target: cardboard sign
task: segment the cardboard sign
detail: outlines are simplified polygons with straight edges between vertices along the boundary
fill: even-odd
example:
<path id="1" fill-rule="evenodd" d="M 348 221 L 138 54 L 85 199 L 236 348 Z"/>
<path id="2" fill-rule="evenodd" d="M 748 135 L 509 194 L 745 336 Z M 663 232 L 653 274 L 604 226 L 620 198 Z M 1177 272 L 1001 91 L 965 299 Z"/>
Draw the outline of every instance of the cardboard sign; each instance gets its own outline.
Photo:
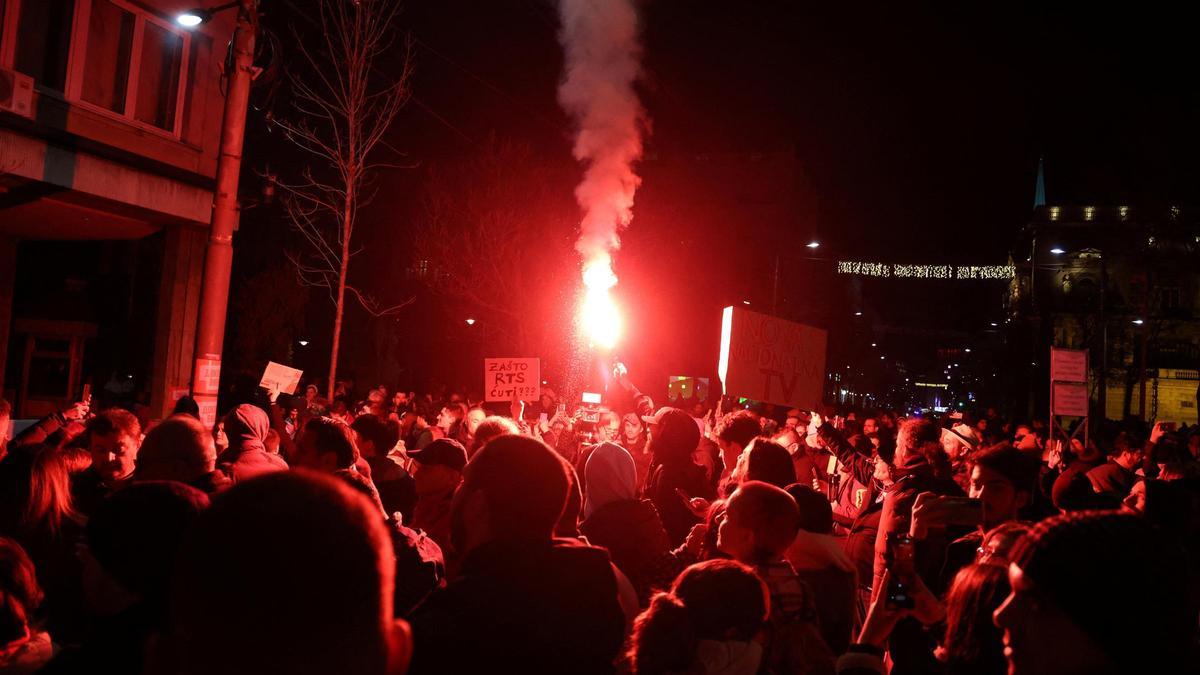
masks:
<path id="1" fill-rule="evenodd" d="M 815 409 L 821 401 L 825 374 L 827 331 L 730 306 L 723 309 L 720 361 L 718 367 L 725 394 L 809 410 Z"/>
<path id="2" fill-rule="evenodd" d="M 484 358 L 484 381 L 485 401 L 490 402 L 512 401 L 514 395 L 521 400 L 531 401 L 539 398 L 541 389 L 540 360 L 536 358 Z"/>
<path id="3" fill-rule="evenodd" d="M 1088 378 L 1088 350 L 1063 349 L 1051 347 L 1051 382 L 1086 382 Z"/>
<path id="4" fill-rule="evenodd" d="M 1074 383 L 1054 382 L 1052 389 L 1052 413 L 1056 415 L 1080 417 L 1086 417 L 1089 413 L 1089 398 L 1086 384 L 1080 383 Z"/>
<path id="5" fill-rule="evenodd" d="M 304 372 L 275 362 L 269 361 L 259 385 L 265 388 L 276 388 L 282 393 L 295 394 L 303 373 Z"/>

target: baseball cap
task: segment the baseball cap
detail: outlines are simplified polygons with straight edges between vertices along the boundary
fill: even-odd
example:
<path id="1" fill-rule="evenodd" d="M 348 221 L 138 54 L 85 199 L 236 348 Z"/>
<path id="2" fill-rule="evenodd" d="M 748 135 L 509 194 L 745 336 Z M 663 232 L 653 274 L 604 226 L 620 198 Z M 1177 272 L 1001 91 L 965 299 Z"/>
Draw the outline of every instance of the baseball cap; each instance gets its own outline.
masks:
<path id="1" fill-rule="evenodd" d="M 463 445 L 456 440 L 445 438 L 441 438 L 433 441 L 423 448 L 418 450 L 411 450 L 407 452 L 408 456 L 419 463 L 425 466 L 442 465 L 461 472 L 467 462 L 467 452 Z"/>
<path id="2" fill-rule="evenodd" d="M 663 424 L 664 420 L 671 416 L 679 417 L 681 418 L 686 417 L 689 422 L 693 419 L 684 411 L 680 409 L 666 406 L 660 408 L 652 415 L 640 417 L 647 424 L 659 425 Z"/>

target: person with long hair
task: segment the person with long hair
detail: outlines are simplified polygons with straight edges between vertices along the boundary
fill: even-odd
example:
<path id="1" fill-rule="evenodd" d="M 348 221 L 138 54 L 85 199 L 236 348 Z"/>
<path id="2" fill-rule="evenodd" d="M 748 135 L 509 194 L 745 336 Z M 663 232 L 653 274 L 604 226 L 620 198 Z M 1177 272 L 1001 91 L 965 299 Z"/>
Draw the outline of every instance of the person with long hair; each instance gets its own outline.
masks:
<path id="1" fill-rule="evenodd" d="M 36 671 L 51 658 L 53 651 L 50 635 L 41 629 L 36 617 L 44 596 L 43 592 L 37 581 L 33 562 L 18 542 L 8 538 L 0 538 L 0 673 L 31 673 Z"/>
<path id="2" fill-rule="evenodd" d="M 716 559 L 689 566 L 676 579 L 670 591 L 657 593 L 646 610 L 635 621 L 627 657 L 634 675 L 656 675 L 670 673 L 721 673 L 747 675 L 758 672 L 763 654 L 761 636 L 770 608 L 769 596 L 766 586 L 750 567 L 731 560 Z"/>
<path id="3" fill-rule="evenodd" d="M 25 549 L 38 572 L 45 591 L 47 627 L 59 642 L 70 642 L 81 637 L 84 624 L 84 611 L 82 597 L 82 570 L 74 548 L 82 535 L 84 519 L 75 508 L 71 487 L 71 474 L 61 451 L 44 445 L 32 455 L 27 482 L 21 490 L 16 523 L 11 534 Z"/>
<path id="4" fill-rule="evenodd" d="M 1001 632 L 993 623 L 992 615 L 1010 593 L 1007 568 L 998 564 L 974 564 L 961 569 L 956 576 L 946 597 L 946 631 L 943 643 L 936 653 L 938 660 L 944 663 L 946 675 L 1002 675 L 1007 672 Z"/>

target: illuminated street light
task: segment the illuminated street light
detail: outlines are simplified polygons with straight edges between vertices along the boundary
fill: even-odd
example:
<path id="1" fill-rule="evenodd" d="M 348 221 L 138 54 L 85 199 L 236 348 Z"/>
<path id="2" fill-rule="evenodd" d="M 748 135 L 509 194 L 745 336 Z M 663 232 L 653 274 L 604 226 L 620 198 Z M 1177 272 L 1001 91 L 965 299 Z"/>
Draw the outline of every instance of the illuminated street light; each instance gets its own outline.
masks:
<path id="1" fill-rule="evenodd" d="M 750 305 L 750 301 L 748 300 L 742 300 L 743 304 L 748 306 Z"/>
<path id="2" fill-rule="evenodd" d="M 222 5 L 206 9 L 204 8 L 195 8 L 182 12 L 175 17 L 176 24 L 189 29 L 197 27 L 211 20 L 216 13 L 238 6 L 241 0 L 236 0 Z"/>
<path id="3" fill-rule="evenodd" d="M 1139 318 L 1132 320 L 1132 324 L 1138 325 L 1142 325 L 1144 324 L 1144 320 Z"/>
<path id="4" fill-rule="evenodd" d="M 306 347 L 309 343 L 309 341 L 305 340 L 299 340 L 298 343 L 301 347 Z"/>
<path id="5" fill-rule="evenodd" d="M 864 314 L 860 311 L 856 311 L 853 316 L 860 317 Z"/>
<path id="6" fill-rule="evenodd" d="M 472 326 L 475 324 L 475 319 L 471 318 L 467 318 L 465 321 L 467 325 Z"/>
<path id="7" fill-rule="evenodd" d="M 1061 254 L 1065 253 L 1065 250 L 1060 247 L 1055 247 L 1050 249 L 1050 253 L 1057 255 L 1061 255 Z"/>
<path id="8" fill-rule="evenodd" d="M 820 246 L 820 242 L 813 240 L 815 241 L 810 241 L 806 246 L 807 248 L 812 249 L 816 249 Z"/>

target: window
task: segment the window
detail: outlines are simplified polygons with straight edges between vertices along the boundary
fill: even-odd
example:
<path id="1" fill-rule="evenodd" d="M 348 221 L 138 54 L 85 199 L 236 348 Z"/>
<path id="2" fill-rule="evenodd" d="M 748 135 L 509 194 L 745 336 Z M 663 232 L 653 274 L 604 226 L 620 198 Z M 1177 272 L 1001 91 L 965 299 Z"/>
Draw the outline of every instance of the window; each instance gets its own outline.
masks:
<path id="1" fill-rule="evenodd" d="M 72 70 L 77 76 L 68 89 L 68 98 L 110 111 L 132 122 L 156 128 L 177 136 L 180 130 L 179 109 L 184 94 L 183 81 L 187 66 L 190 39 L 185 32 L 174 28 L 169 22 L 123 0 L 80 0 L 79 20 L 87 31 L 80 31 Z"/>
<path id="2" fill-rule="evenodd" d="M 14 60 L 14 69 L 33 78 L 36 85 L 61 92 L 65 88 L 75 4 L 74 0 L 27 0 L 19 6 L 16 32 L 16 50 Z"/>
<path id="3" fill-rule="evenodd" d="M 118 7 L 108 0 L 93 0 L 89 19 L 84 72 L 81 95 L 83 100 L 120 114 L 125 114 L 127 96 L 129 67 L 132 49 L 135 18 L 133 14 Z"/>
<path id="4" fill-rule="evenodd" d="M 168 19 L 128 0 L 0 0 L 0 67 L 12 68 L 33 78 L 37 88 L 43 92 L 58 92 L 65 100 L 91 110 L 124 119 L 133 125 L 179 137 L 182 132 L 182 115 L 187 98 L 186 83 L 192 71 L 191 36 Z"/>
<path id="5" fill-rule="evenodd" d="M 177 103 L 179 96 L 179 83 L 184 41 L 182 36 L 150 22 L 146 22 L 143 33 L 136 112 L 136 119 L 166 130 L 173 130 Z"/>

